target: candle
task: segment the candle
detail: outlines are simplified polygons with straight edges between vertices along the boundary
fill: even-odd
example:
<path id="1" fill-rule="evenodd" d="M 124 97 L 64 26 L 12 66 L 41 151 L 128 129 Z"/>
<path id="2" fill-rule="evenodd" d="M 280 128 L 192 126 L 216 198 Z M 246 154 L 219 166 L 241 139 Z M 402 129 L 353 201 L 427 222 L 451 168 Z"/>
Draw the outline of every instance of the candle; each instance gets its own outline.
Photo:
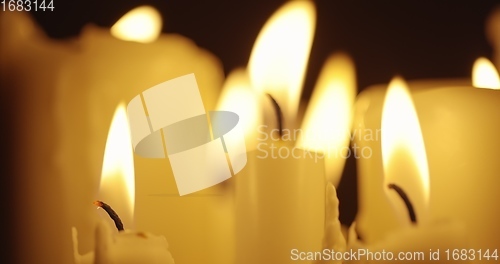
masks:
<path id="1" fill-rule="evenodd" d="M 165 238 L 161 236 L 156 236 L 146 232 L 140 232 L 128 230 L 123 231 L 113 236 L 109 224 L 101 220 L 96 227 L 96 243 L 95 252 L 90 252 L 82 256 L 76 251 L 78 247 L 77 236 L 77 232 L 75 228 L 73 230 L 73 238 L 75 250 L 75 264 L 94 264 L 117 263 L 144 263 L 173 264 L 174 260 L 168 250 L 168 244 Z"/>
<path id="2" fill-rule="evenodd" d="M 488 115 L 500 112 L 500 83 L 497 72 L 495 78 L 489 78 L 496 83 L 488 86 L 498 89 L 478 89 L 471 87 L 453 87 L 418 91 L 414 95 L 416 108 L 421 121 L 422 131 L 428 153 L 429 167 L 431 175 L 431 185 L 434 190 L 431 196 L 430 214 L 438 218 L 447 217 L 466 222 L 469 233 L 469 242 L 472 248 L 479 249 L 496 249 L 500 243 L 500 230 L 497 225 L 500 220 L 500 208 L 495 205 L 500 197 L 495 187 L 500 184 L 497 172 L 500 170 L 500 166 L 494 158 L 500 145 L 498 138 L 500 131 L 500 124 L 497 119 L 489 120 Z M 465 139 L 475 139 L 479 142 L 469 141 Z M 489 141 L 483 143 L 480 139 Z M 471 209 L 464 211 L 463 207 Z M 463 195 L 473 193 L 477 195 Z M 478 156 L 474 153 L 483 153 Z"/>
<path id="3" fill-rule="evenodd" d="M 72 227 L 75 264 L 106 263 L 160 263 L 169 264 L 175 263 L 168 249 L 168 244 L 165 237 L 152 235 L 146 232 L 139 232 L 128 229 L 123 230 L 124 226 L 130 228 L 133 222 L 135 193 L 132 151 L 129 127 L 124 104 L 120 104 L 115 113 L 109 131 L 105 151 L 99 196 L 113 202 L 114 209 L 109 205 L 100 201 L 94 202 L 97 206 L 102 207 L 114 222 L 120 233 L 112 234 L 109 222 L 101 221 L 97 224 L 95 235 L 95 250 L 84 255 L 79 254 L 78 246 L 77 229 Z M 118 214 L 121 214 L 122 220 Z"/>
<path id="4" fill-rule="evenodd" d="M 165 82 L 146 90 L 135 98 L 128 104 L 127 113 L 131 123 L 132 143 L 136 154 L 150 158 L 163 158 L 167 155 L 175 177 L 175 181 L 180 197 L 178 204 L 187 208 L 172 212 L 180 216 L 185 212 L 190 212 L 189 208 L 200 205 L 206 208 L 200 212 L 205 214 L 203 221 L 207 226 L 203 233 L 209 234 L 205 239 L 213 244 L 197 250 L 206 261 L 221 262 L 228 254 L 213 254 L 213 248 L 219 246 L 221 241 L 225 241 L 225 231 L 230 230 L 230 226 L 225 225 L 225 219 L 219 219 L 221 215 L 228 217 L 221 208 L 226 208 L 217 200 L 225 200 L 225 196 L 214 193 L 202 193 L 203 190 L 215 191 L 213 186 L 218 185 L 243 169 L 247 161 L 243 135 L 238 121 L 239 117 L 234 113 L 226 111 L 212 111 L 208 117 L 204 109 L 194 74 L 189 74 Z M 185 217 L 178 219 L 184 221 L 183 227 L 187 226 Z M 194 218 L 195 223 L 199 223 L 199 218 Z M 168 214 L 167 218 L 177 218 Z M 184 232 L 185 236 L 192 232 Z M 217 219 L 212 222 L 212 216 Z M 193 234 L 199 236 L 199 232 Z"/>
<path id="5" fill-rule="evenodd" d="M 362 237 L 365 242 L 373 242 L 383 238 L 387 233 L 400 225 L 399 217 L 395 214 L 393 206 L 388 200 L 384 188 L 384 180 L 381 144 L 381 126 L 382 108 L 387 85 L 376 85 L 367 88 L 358 95 L 355 107 L 355 114 L 352 133 L 352 148 L 357 160 L 359 204 L 358 207 L 358 213 L 356 218 L 358 235 Z M 409 83 L 411 90 L 424 89 L 429 89 L 434 87 L 451 86 L 470 86 L 470 81 L 459 79 L 442 79 L 438 80 L 425 80 L 413 81 Z"/>
<path id="6" fill-rule="evenodd" d="M 249 82 L 244 71 L 232 73 L 233 80 L 228 80 L 225 93 L 219 104 L 221 110 L 230 110 L 253 118 L 245 120 L 250 131 L 246 131 L 249 149 L 247 166 L 234 178 L 235 250 L 235 263 L 289 263 L 294 261 L 290 259 L 291 250 L 320 250 L 323 234 L 325 181 L 323 160 L 314 153 L 302 150 L 294 146 L 295 140 L 292 129 L 297 124 L 296 117 L 304 73 L 311 44 L 314 25 L 314 5 L 308 1 L 294 1 L 286 4 L 273 14 L 258 36 L 249 61 L 248 72 Z M 243 94 L 257 107 L 254 112 L 244 112 L 242 98 L 237 96 Z"/>
<path id="7" fill-rule="evenodd" d="M 295 262 L 290 259 L 291 250 L 296 249 L 302 251 L 320 251 L 324 231 L 323 224 L 325 207 L 324 203 L 325 195 L 324 188 L 325 184 L 323 163 L 315 159 L 299 149 L 291 149 L 279 143 L 274 142 L 274 144 L 261 149 L 270 156 L 265 157 L 263 151 L 256 151 L 248 153 L 248 162 L 246 168 L 235 177 L 235 199 L 236 255 L 236 263 L 262 263 L 266 261 L 274 263 L 290 263 Z M 279 156 L 280 150 L 294 151 L 286 156 Z M 274 159 L 272 156 L 271 147 L 274 147 Z"/>
<path id="8" fill-rule="evenodd" d="M 17 238 L 30 238 L 28 239 L 18 239 L 9 242 L 16 251 L 11 253 L 19 263 L 71 263 L 71 242 L 68 236 L 69 224 L 69 216 L 63 212 L 72 204 L 66 203 L 63 180 L 58 168 L 54 163 L 54 158 L 58 132 L 56 128 L 57 121 L 53 111 L 54 100 L 56 92 L 52 85 L 56 83 L 58 78 L 54 72 L 62 68 L 62 62 L 68 57 L 71 48 L 71 44 L 55 43 L 44 35 L 24 12 L 1 12 L 0 21 L 0 85 L 2 92 L 2 103 L 5 108 L 5 130 L 11 132 L 6 140 L 12 144 L 13 153 L 7 154 L 13 173 L 8 177 L 12 179 L 11 200 L 15 209 L 10 217 L 15 225 L 10 227 Z M 49 206 L 57 200 L 58 206 Z M 47 238 L 51 238 L 51 242 L 47 244 Z M 73 173 L 66 176 L 71 178 Z"/>
<path id="9" fill-rule="evenodd" d="M 73 224 L 82 234 L 93 234 L 96 222 L 94 207 L 88 202 L 94 199 L 98 185 L 107 130 L 115 107 L 121 101 L 128 101 L 143 90 L 167 79 L 195 72 L 204 103 L 207 108 L 213 109 L 223 78 L 222 68 L 218 59 L 208 52 L 196 46 L 191 40 L 176 34 L 160 34 L 154 41 L 147 43 L 138 43 L 139 39 L 125 41 L 112 36 L 108 29 L 87 25 L 77 39 L 63 41 L 51 40 L 44 35 L 24 12 L 7 12 L 1 16 L 2 25 L 16 25 L 1 28 L 1 87 L 9 87 L 13 112 L 16 119 L 14 131 L 21 131 L 15 139 L 19 152 L 15 159 L 21 161 L 16 170 L 16 182 L 22 183 L 15 192 L 19 202 L 25 208 L 14 217 L 19 224 L 18 235 L 33 238 L 16 247 L 33 254 L 16 253 L 22 263 L 71 263 L 71 240 L 66 234 Z M 165 226 L 167 214 L 160 216 L 156 226 L 150 226 L 150 218 L 160 210 L 182 212 L 184 207 L 173 208 L 161 203 L 164 199 L 149 194 L 166 193 L 172 185 L 175 192 L 173 177 L 164 161 L 150 161 L 139 157 L 135 161 L 136 174 L 141 176 L 136 183 L 137 198 L 136 227 L 145 227 L 156 234 L 169 234 L 170 229 L 181 232 L 177 226 Z M 87 235 L 80 239 L 81 250 L 86 251 L 94 249 L 94 240 Z M 176 236 L 187 252 L 192 251 L 192 243 L 185 240 L 184 233 Z M 206 229 L 203 225 L 192 224 L 193 235 Z M 194 218 L 196 223 L 200 223 L 205 212 L 211 209 L 202 209 Z M 197 240 L 196 248 L 205 247 L 205 241 Z M 54 201 L 59 201 L 59 207 L 47 206 Z M 150 27 L 159 28 L 154 24 L 148 24 L 142 31 Z M 47 236 L 54 238 L 52 243 L 46 243 Z M 37 219 L 37 226 L 31 223 L 31 219 Z M 185 253 L 188 259 L 195 254 Z"/>
<path id="10" fill-rule="evenodd" d="M 96 222 L 80 216 L 82 212 L 75 212 L 76 208 L 88 208 L 88 201 L 92 199 L 92 191 L 98 183 L 96 179 L 88 179 L 89 175 L 98 175 L 105 136 L 105 132 L 113 111 L 112 106 L 123 100 L 127 102 L 147 88 L 172 78 L 191 73 L 196 74 L 201 95 L 205 106 L 209 109 L 214 107 L 219 88 L 222 82 L 222 70 L 219 62 L 213 55 L 199 48 L 190 40 L 179 35 L 169 34 L 160 34 L 155 41 L 148 43 L 138 43 L 134 41 L 123 41 L 112 36 L 108 30 L 87 25 L 79 39 L 80 49 L 66 65 L 59 85 L 57 106 L 58 118 L 61 133 L 59 153 L 63 175 L 73 173 L 75 180 L 67 181 L 66 186 L 68 199 L 75 207 L 70 210 L 71 221 L 83 233 L 92 233 Z M 190 205 L 186 200 L 168 199 L 160 195 L 166 194 L 177 194 L 174 178 L 166 159 L 152 160 L 136 156 L 134 160 L 136 176 L 136 200 L 135 227 L 168 236 L 171 243 L 177 245 L 172 250 L 174 255 L 179 255 L 178 262 L 198 262 L 198 255 L 187 253 L 194 249 L 203 249 L 210 239 L 205 235 L 207 228 L 201 222 L 202 216 L 211 210 L 203 201 L 198 201 L 199 207 Z M 81 240 L 82 249 L 93 249 L 93 241 Z M 179 228 L 179 225 L 189 227 L 189 231 Z M 76 148 L 82 150 L 79 154 L 73 154 Z"/>
<path id="11" fill-rule="evenodd" d="M 395 78 L 389 85 L 384 101 L 381 124 L 382 133 L 381 138 L 384 175 L 384 189 L 390 202 L 394 205 L 395 214 L 399 216 L 402 224 L 383 238 L 375 242 L 363 244 L 358 241 L 354 228 L 350 232 L 350 247 L 359 253 L 360 260 L 368 262 L 385 262 L 411 260 L 417 260 L 427 263 L 432 263 L 436 261 L 440 263 L 449 263 L 457 261 L 450 252 L 446 257 L 446 250 L 461 249 L 469 249 L 464 222 L 445 219 L 436 219 L 429 216 L 428 208 L 430 197 L 434 197 L 435 191 L 430 184 L 429 172 L 424 143 L 416 111 L 410 93 L 406 84 L 401 78 Z M 467 255 L 466 261 L 471 257 Z"/>
<path id="12" fill-rule="evenodd" d="M 500 215 L 493 204 L 498 200 L 498 192 L 492 187 L 498 185 L 497 179 L 498 163 L 492 159 L 500 141 L 494 139 L 500 130 L 500 124 L 486 117 L 499 111 L 500 96 L 497 90 L 487 89 L 477 89 L 459 80 L 451 81 L 433 81 L 409 82 L 412 89 L 415 107 L 417 111 L 427 152 L 431 191 L 428 208 L 428 215 L 434 219 L 449 219 L 465 223 L 468 231 L 468 242 L 470 247 L 478 249 L 492 248 L 499 244 L 499 231 L 496 224 Z M 385 194 L 380 144 L 380 136 L 367 137 L 368 133 L 380 130 L 381 99 L 384 94 L 383 88 L 374 87 L 361 94 L 357 103 L 357 114 L 354 132 L 362 132 L 354 137 L 359 147 L 370 147 L 373 154 L 368 158 L 359 159 L 360 185 L 360 211 L 357 228 L 364 241 L 371 243 L 384 238 L 386 234 L 401 225 Z M 484 153 L 486 158 L 482 159 L 475 153 Z M 493 139 L 482 143 L 480 139 Z M 471 195 L 477 191 L 478 195 Z"/>

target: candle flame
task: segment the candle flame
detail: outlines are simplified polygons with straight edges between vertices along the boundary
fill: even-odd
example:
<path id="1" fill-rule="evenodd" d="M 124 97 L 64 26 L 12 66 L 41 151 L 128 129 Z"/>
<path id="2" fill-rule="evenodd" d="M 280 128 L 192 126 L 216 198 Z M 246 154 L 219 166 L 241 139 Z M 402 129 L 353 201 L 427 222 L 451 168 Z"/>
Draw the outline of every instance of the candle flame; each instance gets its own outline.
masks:
<path id="1" fill-rule="evenodd" d="M 392 80 L 387 91 L 383 108 L 381 125 L 382 133 L 381 139 L 385 186 L 392 183 L 397 185 L 403 189 L 408 195 L 410 200 L 414 203 L 417 213 L 421 217 L 425 213 L 429 201 L 430 191 L 430 185 L 429 172 L 425 148 L 418 117 L 407 85 L 403 79 L 397 77 Z"/>
<path id="2" fill-rule="evenodd" d="M 133 223 L 133 219 L 135 202 L 135 184 L 134 173 L 133 152 L 131 144 L 131 136 L 127 117 L 125 104 L 121 103 L 116 109 L 108 134 L 104 155 L 100 186 L 99 199 L 107 203 L 112 206 L 122 219 L 125 225 L 130 227 Z"/>
<path id="3" fill-rule="evenodd" d="M 279 104 L 285 116 L 285 122 L 292 122 L 295 118 L 297 111 L 305 72 L 313 38 L 316 17 L 314 4 L 309 1 L 290 1 L 277 10 L 266 23 L 259 34 L 254 45 L 249 62 L 249 72 L 252 85 L 261 92 L 270 94 Z"/>
<path id="4" fill-rule="evenodd" d="M 473 77 L 473 86 L 477 88 L 500 89 L 500 79 L 499 74 L 492 62 L 487 59 L 483 57 L 479 57 L 474 63 L 472 73 Z"/>
<path id="5" fill-rule="evenodd" d="M 259 106 L 261 103 L 256 91 L 251 87 L 247 72 L 241 68 L 230 73 L 227 78 L 217 104 L 217 110 L 221 111 L 223 110 L 235 112 L 238 116 L 245 134 L 245 140 L 247 144 L 247 151 L 255 148 L 257 138 L 256 131 L 256 127 L 262 123 L 262 118 L 261 109 Z"/>
<path id="6" fill-rule="evenodd" d="M 143 43 L 147 43 L 155 41 L 158 37 L 161 31 L 162 23 L 162 19 L 160 13 L 154 8 L 150 6 L 141 6 L 130 11 L 120 18 L 111 28 L 111 34 L 116 38 L 127 41 L 133 41 Z"/>
<path id="7" fill-rule="evenodd" d="M 337 185 L 345 162 L 346 153 L 342 153 L 348 151 L 350 130 L 352 122 L 353 106 L 356 93 L 356 86 L 354 65 L 351 59 L 347 55 L 341 54 L 337 54 L 331 56 L 324 65 L 308 106 L 302 126 L 302 133 L 297 144 L 298 147 L 324 153 L 326 158 L 326 173 L 330 181 Z"/>

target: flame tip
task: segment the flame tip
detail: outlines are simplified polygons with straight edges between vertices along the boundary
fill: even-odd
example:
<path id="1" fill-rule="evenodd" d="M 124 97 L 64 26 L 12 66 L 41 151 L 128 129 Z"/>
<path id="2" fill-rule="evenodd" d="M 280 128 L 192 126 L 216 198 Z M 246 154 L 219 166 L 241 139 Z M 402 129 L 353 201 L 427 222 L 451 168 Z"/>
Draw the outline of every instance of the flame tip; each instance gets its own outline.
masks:
<path id="1" fill-rule="evenodd" d="M 127 41 L 133 41 L 143 43 L 147 43 L 155 41 L 158 37 L 161 31 L 162 25 L 163 24 L 160 12 L 152 6 L 148 5 L 142 5 L 129 11 L 120 18 L 111 28 L 111 34 L 116 38 Z"/>
<path id="2" fill-rule="evenodd" d="M 287 120 L 294 120 L 298 107 L 305 72 L 313 38 L 316 19 L 315 5 L 310 1 L 289 1 L 280 7 L 266 22 L 259 33 L 252 50 L 248 65 L 250 81 L 252 86 L 264 93 L 269 93 L 276 99 L 282 108 Z"/>
<path id="3" fill-rule="evenodd" d="M 480 57 L 476 59 L 473 65 L 472 76 L 473 82 L 473 86 L 477 88 L 500 89 L 500 79 L 499 74 L 494 64 L 490 60 L 485 57 Z"/>

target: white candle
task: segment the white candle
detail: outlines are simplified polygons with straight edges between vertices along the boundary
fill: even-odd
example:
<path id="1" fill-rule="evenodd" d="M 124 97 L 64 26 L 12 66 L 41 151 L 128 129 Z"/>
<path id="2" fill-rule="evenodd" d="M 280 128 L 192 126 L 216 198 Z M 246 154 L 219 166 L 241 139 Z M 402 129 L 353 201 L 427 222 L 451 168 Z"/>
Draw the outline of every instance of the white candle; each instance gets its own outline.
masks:
<path id="1" fill-rule="evenodd" d="M 358 95 L 355 108 L 355 115 L 352 135 L 353 145 L 353 149 L 357 158 L 359 204 L 358 207 L 358 214 L 356 218 L 358 234 L 362 237 L 365 242 L 374 242 L 382 238 L 390 231 L 396 229 L 401 223 L 399 217 L 395 214 L 394 207 L 387 198 L 386 191 L 384 187 L 384 177 L 381 144 L 381 123 L 382 111 L 387 85 L 376 85 L 367 88 Z M 462 86 L 470 85 L 470 81 L 458 79 L 443 79 L 439 80 L 431 80 L 413 81 L 409 83 L 413 90 L 426 89 L 451 85 L 458 86 Z"/>
<path id="2" fill-rule="evenodd" d="M 67 180 L 66 187 L 68 200 L 75 206 L 70 210 L 71 222 L 83 233 L 93 233 L 95 220 L 85 218 L 93 209 L 87 202 L 95 198 L 95 190 L 99 182 L 97 177 L 91 175 L 99 175 L 101 168 L 102 147 L 106 139 L 106 131 L 116 104 L 121 101 L 127 102 L 147 88 L 172 78 L 191 73 L 196 74 L 201 95 L 207 108 L 213 108 L 223 79 L 222 69 L 218 60 L 208 52 L 199 48 L 191 40 L 179 35 L 161 33 L 155 41 L 148 43 L 141 43 L 120 40 L 112 36 L 108 30 L 87 25 L 78 41 L 80 48 L 68 62 L 61 76 L 56 109 L 58 114 L 59 128 L 61 132 L 59 153 L 62 171 L 64 175 L 74 174 L 74 180 Z M 157 195 L 166 193 L 177 194 L 174 178 L 171 172 L 168 161 L 164 159 L 152 160 L 137 156 L 134 160 L 136 176 L 136 198 L 135 227 L 168 236 L 171 243 L 176 245 L 174 255 L 179 255 L 182 262 L 196 262 L 197 255 L 188 253 L 193 249 L 204 249 L 209 238 L 205 236 L 207 228 L 203 225 L 202 216 L 211 209 L 203 203 L 198 207 L 194 217 L 189 217 L 191 208 L 185 200 L 169 200 Z M 93 242 L 82 236 L 81 244 L 83 249 L 93 249 Z M 183 225 L 191 227 L 189 232 L 179 229 Z M 186 240 L 186 238 L 194 236 L 207 238 Z M 85 212 L 79 211 L 75 208 L 88 208 Z M 75 154 L 75 150 L 83 150 Z"/>
<path id="3" fill-rule="evenodd" d="M 292 149 L 285 145 L 278 142 L 270 142 L 274 145 L 261 146 L 261 151 L 248 152 L 248 162 L 246 168 L 235 177 L 235 199 L 236 255 L 236 263 L 293 263 L 290 257 L 292 248 L 302 251 L 321 251 L 321 243 L 323 236 L 325 189 L 324 166 L 321 160 L 314 160 L 314 152 L 311 158 L 307 153 L 296 148 Z M 289 153 L 286 157 L 284 153 Z"/>
<path id="4" fill-rule="evenodd" d="M 394 229 L 383 238 L 373 242 L 360 243 L 354 235 L 355 231 L 351 229 L 350 244 L 351 250 L 361 252 L 359 258 L 366 263 L 417 260 L 427 263 L 433 263 L 437 261 L 441 263 L 450 263 L 457 260 L 444 255 L 446 250 L 461 249 L 470 249 L 467 240 L 467 230 L 463 221 L 450 220 L 449 218 L 431 218 L 428 209 L 430 195 L 434 190 L 430 184 L 426 152 L 416 111 L 406 83 L 401 78 L 395 78 L 389 85 L 385 98 L 382 113 L 382 156 L 385 182 L 383 187 L 388 198 L 394 205 L 395 214 L 399 216 L 402 227 Z"/>
<path id="5" fill-rule="evenodd" d="M 494 157 L 500 141 L 496 139 L 500 126 L 491 115 L 500 111 L 498 107 L 500 98 L 498 91 L 489 89 L 476 89 L 470 85 L 470 81 L 452 80 L 429 80 L 409 83 L 420 122 L 428 158 L 431 192 L 429 200 L 429 215 L 436 219 L 451 219 L 467 224 L 470 246 L 476 248 L 491 248 L 498 244 L 499 231 L 496 225 L 500 213 L 493 204 L 498 200 L 498 192 L 493 188 L 499 184 L 495 172 L 499 170 L 497 162 L 487 157 Z M 400 223 L 385 195 L 380 144 L 380 137 L 365 138 L 356 136 L 355 140 L 359 147 L 369 147 L 374 154 L 369 158 L 360 158 L 359 163 L 360 201 L 359 214 L 357 218 L 359 233 L 364 240 L 371 243 L 381 239 L 389 232 L 398 227 Z M 386 89 L 379 86 L 368 89 L 361 94 L 357 103 L 357 113 L 355 131 L 363 133 L 379 131 L 383 97 Z M 485 156 L 475 155 L 483 152 Z"/>
<path id="6" fill-rule="evenodd" d="M 99 196 L 108 205 L 101 202 L 94 203 L 104 209 L 103 218 L 114 221 L 113 225 L 108 221 L 99 221 L 96 228 L 95 237 L 95 247 L 94 251 L 81 256 L 78 248 L 77 229 L 73 226 L 73 245 L 75 262 L 83 264 L 92 263 L 96 264 L 113 263 L 161 263 L 169 264 L 174 262 L 170 253 L 167 249 L 168 245 L 165 237 L 152 235 L 152 233 L 131 231 L 134 215 L 135 191 L 135 183 L 131 139 L 131 134 L 124 104 L 120 104 L 116 110 L 109 131 L 105 151 Z M 112 233 L 110 227 L 115 224 L 119 232 Z M 117 215 L 111 215 L 109 210 L 113 210 Z"/>
<path id="7" fill-rule="evenodd" d="M 252 130 L 246 134 L 256 138 L 250 138 L 250 149 L 256 149 L 248 154 L 248 164 L 234 179 L 236 263 L 289 263 L 294 261 L 290 259 L 291 249 L 308 250 L 320 250 L 323 235 L 325 178 L 323 160 L 314 153 L 304 151 L 293 146 L 297 138 L 291 129 L 298 124 L 296 117 L 304 73 L 311 44 L 315 21 L 314 6 L 310 1 L 296 1 L 287 3 L 272 16 L 263 28 L 257 39 L 249 61 L 249 69 L 250 84 L 257 94 L 249 98 L 260 107 L 253 115 L 263 111 L 266 119 L 258 117 L 261 123 L 272 124 L 271 126 L 247 126 Z M 276 104 L 264 105 L 269 98 L 268 94 Z M 241 112 L 235 104 L 230 109 L 236 112 Z M 224 97 L 223 101 L 231 101 L 230 97 Z M 283 128 L 281 137 L 278 128 Z M 221 107 L 230 105 L 222 102 Z"/>
<path id="8" fill-rule="evenodd" d="M 9 186 L 13 195 L 11 203 L 23 210 L 13 210 L 9 217 L 17 224 L 13 227 L 16 238 L 30 237 L 30 239 L 19 239 L 10 242 L 17 251 L 11 253 L 19 263 L 71 263 L 71 241 L 67 231 L 71 228 L 66 210 L 71 205 L 66 198 L 64 179 L 54 161 L 59 133 L 53 107 L 56 95 L 54 87 L 58 80 L 57 72 L 63 68 L 63 62 L 69 56 L 72 45 L 61 42 L 56 42 L 46 37 L 25 12 L 3 12 L 0 16 L 0 87 L 2 94 L 2 103 L 5 108 L 5 127 L 11 137 L 5 139 L 11 142 L 14 152 L 8 154 L 13 174 L 8 176 L 12 179 L 13 186 Z M 57 201 L 58 206 L 47 206 Z M 68 174 L 65 178 L 71 178 L 74 174 Z M 47 238 L 51 238 L 51 243 L 47 243 Z"/>
<path id="9" fill-rule="evenodd" d="M 24 185 L 16 193 L 25 210 L 15 217 L 23 227 L 18 229 L 20 237 L 25 232 L 32 238 L 15 248 L 23 248 L 33 254 L 18 253 L 21 262 L 54 263 L 71 263 L 71 240 L 66 234 L 73 224 L 83 234 L 93 234 L 96 222 L 95 207 L 88 202 L 96 198 L 102 162 L 103 149 L 114 108 L 121 100 L 126 102 L 143 90 L 167 79 L 190 73 L 196 74 L 201 93 L 206 107 L 213 110 L 223 78 L 222 67 L 217 58 L 185 37 L 175 34 L 158 34 L 156 40 L 148 43 L 137 43 L 138 39 L 126 41 L 113 37 L 107 29 L 90 26 L 84 28 L 79 38 L 68 41 L 57 41 L 47 38 L 23 12 L 8 12 L 1 15 L 2 25 L 14 25 L 1 28 L 1 88 L 8 87 L 12 93 L 13 110 L 16 114 L 16 131 L 22 131 L 15 143 L 22 154 L 23 165 L 17 178 Z M 205 247 L 206 241 L 187 242 L 177 226 L 165 226 L 165 219 L 172 216 L 162 213 L 172 211 L 181 212 L 177 216 L 182 220 L 185 207 L 173 208 L 168 204 L 161 204 L 162 198 L 147 195 L 168 192 L 170 187 L 176 190 L 167 162 L 138 158 L 135 161 L 137 175 L 141 175 L 137 182 L 137 204 L 140 208 L 136 214 L 136 225 L 160 234 L 174 232 L 178 250 L 185 250 L 188 263 L 195 254 L 189 254 L 195 242 L 195 248 Z M 200 205 L 202 209 L 197 212 L 191 225 L 194 235 L 207 229 L 201 224 L 203 216 L 210 208 Z M 82 236 L 80 242 L 81 250 L 87 251 L 94 248 L 94 241 L 92 236 Z M 46 207 L 54 201 L 59 201 L 59 207 Z M 159 220 L 152 220 L 156 226 L 151 226 L 150 218 L 154 214 Z M 45 243 L 48 237 L 54 237 L 54 243 Z M 32 222 L 33 218 L 38 222 L 35 226 Z M 157 216 L 158 211 L 162 212 L 161 216 Z M 35 138 L 32 131 L 37 131 Z"/>
<path id="10" fill-rule="evenodd" d="M 90 252 L 84 255 L 80 255 L 77 250 L 78 246 L 78 240 L 76 228 L 73 228 L 73 239 L 75 250 L 75 264 L 99 264 L 116 263 L 125 264 L 129 263 L 168 264 L 175 264 L 171 254 L 168 250 L 168 243 L 164 236 L 156 236 L 149 233 L 126 230 L 114 235 L 108 223 L 100 221 L 96 228 L 96 243 L 95 252 Z"/>

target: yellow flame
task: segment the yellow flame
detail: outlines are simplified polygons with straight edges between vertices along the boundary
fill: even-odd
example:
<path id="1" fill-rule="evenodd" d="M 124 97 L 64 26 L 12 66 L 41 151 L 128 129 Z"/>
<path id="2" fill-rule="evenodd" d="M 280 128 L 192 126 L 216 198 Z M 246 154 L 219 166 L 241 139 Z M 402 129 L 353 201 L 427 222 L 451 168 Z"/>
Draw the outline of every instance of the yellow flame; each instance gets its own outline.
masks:
<path id="1" fill-rule="evenodd" d="M 302 126 L 301 135 L 297 144 L 298 147 L 324 153 L 327 158 L 325 161 L 327 166 L 326 172 L 330 179 L 335 185 L 338 181 L 340 176 L 339 172 L 343 169 L 346 153 L 341 153 L 348 150 L 349 142 L 349 138 L 352 121 L 353 108 L 356 92 L 355 70 L 352 60 L 347 56 L 343 54 L 337 54 L 329 57 L 322 70 L 307 109 Z"/>
<path id="2" fill-rule="evenodd" d="M 500 89 L 500 79 L 499 74 L 492 62 L 487 59 L 483 57 L 479 57 L 474 63 L 472 72 L 473 86 L 479 88 Z"/>
<path id="3" fill-rule="evenodd" d="M 122 40 L 139 42 L 144 43 L 154 42 L 158 37 L 161 31 L 162 23 L 162 19 L 160 13 L 154 8 L 150 6 L 141 6 L 130 11 L 120 18 L 111 28 L 111 34 L 115 37 Z"/>
<path id="4" fill-rule="evenodd" d="M 383 165 L 386 185 L 389 183 L 394 183 L 399 185 L 406 191 L 410 193 L 410 199 L 417 203 L 416 208 L 427 207 L 430 193 L 430 185 L 429 172 L 425 148 L 418 117 L 407 85 L 403 79 L 396 77 L 390 82 L 383 108 L 381 125 L 382 133 L 381 140 Z M 415 189 L 418 194 L 411 195 Z"/>
<path id="5" fill-rule="evenodd" d="M 251 87 L 247 72 L 241 68 L 230 73 L 225 83 L 217 105 L 217 110 L 223 110 L 235 112 L 239 117 L 239 121 L 243 128 L 245 135 L 245 140 L 247 144 L 247 151 L 255 148 L 257 137 L 257 126 L 262 124 L 262 117 L 260 103 L 260 99 L 255 91 Z"/>
<path id="6" fill-rule="evenodd" d="M 290 1 L 273 14 L 263 27 L 257 38 L 252 51 L 249 62 L 249 72 L 252 85 L 257 89 L 264 93 L 270 93 L 280 105 L 285 117 L 285 123 L 293 122 L 297 113 L 303 81 L 313 38 L 316 17 L 314 4 L 309 1 Z"/>
<path id="7" fill-rule="evenodd" d="M 131 138 L 125 104 L 121 103 L 116 109 L 109 131 L 105 147 L 100 187 L 99 199 L 112 206 L 122 219 L 123 223 L 129 227 L 133 224 L 133 220 L 135 201 L 135 182 L 134 173 L 133 152 L 131 144 Z"/>

